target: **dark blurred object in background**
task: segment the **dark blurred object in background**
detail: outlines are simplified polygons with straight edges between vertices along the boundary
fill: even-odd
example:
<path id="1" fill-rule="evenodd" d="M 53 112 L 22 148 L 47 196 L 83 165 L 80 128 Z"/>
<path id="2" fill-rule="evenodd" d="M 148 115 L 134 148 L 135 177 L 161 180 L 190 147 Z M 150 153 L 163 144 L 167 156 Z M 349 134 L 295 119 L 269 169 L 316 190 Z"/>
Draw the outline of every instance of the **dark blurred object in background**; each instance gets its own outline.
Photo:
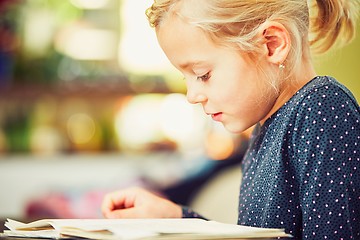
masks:
<path id="1" fill-rule="evenodd" d="M 18 6 L 23 2 L 20 0 L 1 0 L 0 3 L 0 87 L 7 86 L 13 78 L 14 66 L 14 60 L 19 43 L 18 44 L 17 31 L 17 26 L 15 21 L 14 23 L 14 19 L 17 19 L 18 11 Z"/>

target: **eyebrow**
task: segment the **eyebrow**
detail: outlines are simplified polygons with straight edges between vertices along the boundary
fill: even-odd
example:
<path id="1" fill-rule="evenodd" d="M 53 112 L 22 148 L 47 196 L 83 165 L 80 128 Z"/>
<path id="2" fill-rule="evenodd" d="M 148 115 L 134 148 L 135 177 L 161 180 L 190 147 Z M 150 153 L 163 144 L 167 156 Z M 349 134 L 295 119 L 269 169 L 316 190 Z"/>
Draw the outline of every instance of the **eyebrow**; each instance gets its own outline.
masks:
<path id="1" fill-rule="evenodd" d="M 204 63 L 204 61 L 196 61 L 192 62 L 187 62 L 179 65 L 179 67 L 183 69 L 187 69 L 194 66 L 199 65 Z"/>

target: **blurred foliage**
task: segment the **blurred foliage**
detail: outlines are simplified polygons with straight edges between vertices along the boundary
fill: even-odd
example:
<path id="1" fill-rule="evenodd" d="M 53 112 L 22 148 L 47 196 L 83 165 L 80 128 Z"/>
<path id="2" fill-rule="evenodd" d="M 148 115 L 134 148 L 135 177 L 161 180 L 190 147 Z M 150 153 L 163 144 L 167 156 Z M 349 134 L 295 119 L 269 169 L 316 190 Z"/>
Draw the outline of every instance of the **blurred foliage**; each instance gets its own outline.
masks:
<path id="1" fill-rule="evenodd" d="M 50 83 L 57 80 L 57 68 L 64 56 L 55 50 L 53 41 L 50 42 L 43 54 L 39 55 L 33 54 L 26 49 L 25 43 L 27 36 L 26 24 L 35 16 L 39 14 L 47 14 L 52 25 L 53 29 L 51 38 L 54 39 L 57 29 L 68 22 L 74 21 L 82 16 L 83 11 L 75 7 L 68 1 L 39 0 L 5 1 L 0 1 L 0 29 L 1 35 L 0 54 L 0 62 L 3 67 L 0 73 L 0 77 L 4 81 L 15 83 Z M 37 38 L 36 34 L 30 38 Z"/>

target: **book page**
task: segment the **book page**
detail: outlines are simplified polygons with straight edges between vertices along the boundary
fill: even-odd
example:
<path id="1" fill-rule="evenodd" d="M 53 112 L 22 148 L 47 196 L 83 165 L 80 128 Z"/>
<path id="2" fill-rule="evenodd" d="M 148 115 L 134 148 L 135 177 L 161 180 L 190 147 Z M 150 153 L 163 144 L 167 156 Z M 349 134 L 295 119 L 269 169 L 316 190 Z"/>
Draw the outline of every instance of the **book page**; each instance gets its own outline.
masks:
<path id="1" fill-rule="evenodd" d="M 124 232 L 133 231 L 142 231 L 150 233 L 173 234 L 195 233 L 202 234 L 232 234 L 239 235 L 266 234 L 272 232 L 282 232 L 282 229 L 276 229 L 258 228 L 222 223 L 214 221 L 207 221 L 202 219 L 188 218 L 186 219 L 111 219 L 75 220 L 53 221 L 52 224 L 55 228 L 60 229 L 66 227 L 71 227 L 91 231 L 107 230 L 112 232 L 116 235 L 120 235 Z"/>
<path id="2" fill-rule="evenodd" d="M 222 223 L 214 221 L 207 221 L 202 219 L 188 218 L 186 219 L 45 219 L 26 224 L 15 221 L 9 219 L 6 224 L 7 227 L 17 233 L 21 230 L 26 230 L 27 235 L 32 230 L 40 234 L 41 231 L 35 231 L 37 229 L 44 231 L 44 229 L 49 229 L 49 226 L 53 226 L 53 231 L 67 236 L 75 236 L 96 239 L 143 239 L 158 236 L 172 236 L 181 235 L 182 237 L 189 236 L 199 239 L 204 239 L 204 237 L 215 239 L 221 237 L 225 238 L 282 237 L 289 236 L 281 229 L 275 229 L 257 228 L 231 224 Z"/>

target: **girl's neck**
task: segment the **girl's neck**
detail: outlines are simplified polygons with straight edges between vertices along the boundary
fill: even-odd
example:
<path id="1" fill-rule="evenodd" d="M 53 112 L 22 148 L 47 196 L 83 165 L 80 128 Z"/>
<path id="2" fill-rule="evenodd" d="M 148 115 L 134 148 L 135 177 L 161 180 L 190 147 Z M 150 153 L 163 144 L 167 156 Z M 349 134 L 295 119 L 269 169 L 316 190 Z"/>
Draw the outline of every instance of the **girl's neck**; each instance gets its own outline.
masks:
<path id="1" fill-rule="evenodd" d="M 271 116 L 279 109 L 297 92 L 305 85 L 314 78 L 316 77 L 316 73 L 311 61 L 303 61 L 301 69 L 293 77 L 286 79 L 280 88 L 280 91 L 278 96 L 272 108 L 269 112 L 260 122 L 262 126 L 266 120 Z"/>

